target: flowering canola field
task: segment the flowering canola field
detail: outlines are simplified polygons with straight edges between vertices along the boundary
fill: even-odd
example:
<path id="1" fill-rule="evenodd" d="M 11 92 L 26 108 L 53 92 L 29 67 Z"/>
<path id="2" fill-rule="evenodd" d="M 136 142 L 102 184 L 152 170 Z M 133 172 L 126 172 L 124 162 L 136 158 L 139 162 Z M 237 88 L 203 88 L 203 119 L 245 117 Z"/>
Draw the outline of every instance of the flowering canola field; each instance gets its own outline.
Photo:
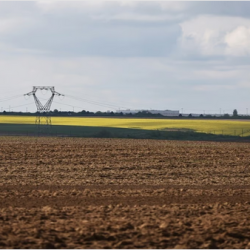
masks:
<path id="1" fill-rule="evenodd" d="M 198 132 L 202 132 L 218 134 L 233 135 L 250 136 L 250 120 L 222 120 L 190 119 L 153 119 L 131 118 L 106 118 L 94 117 L 90 118 L 86 117 L 52 117 L 52 125 L 71 126 L 83 126 L 98 127 L 121 128 L 139 129 L 148 130 L 192 130 Z M 0 124 L 34 124 L 35 117 L 29 116 L 0 116 Z"/>

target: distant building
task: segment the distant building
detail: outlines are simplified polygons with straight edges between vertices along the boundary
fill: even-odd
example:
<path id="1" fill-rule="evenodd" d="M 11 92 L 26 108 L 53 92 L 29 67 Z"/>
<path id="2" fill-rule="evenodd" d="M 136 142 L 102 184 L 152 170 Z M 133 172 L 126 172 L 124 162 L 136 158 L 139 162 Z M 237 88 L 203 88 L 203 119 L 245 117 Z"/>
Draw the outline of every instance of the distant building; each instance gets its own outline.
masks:
<path id="1" fill-rule="evenodd" d="M 121 110 L 117 111 L 118 113 L 129 114 L 135 114 L 139 112 L 148 112 L 152 114 L 160 114 L 164 116 L 179 116 L 179 111 L 169 110 L 133 110 L 127 109 L 125 110 Z"/>
<path id="2" fill-rule="evenodd" d="M 199 113 L 201 114 L 197 113 L 188 113 L 184 114 L 181 114 L 182 117 L 190 117 L 188 116 L 195 117 L 205 116 L 220 117 L 224 115 L 218 114 L 211 114 L 207 113 L 209 114 L 205 114 Z"/>
<path id="3" fill-rule="evenodd" d="M 194 117 L 198 117 L 204 114 L 189 113 L 185 114 L 181 114 L 181 116 L 186 117 L 190 117 L 188 116 Z"/>

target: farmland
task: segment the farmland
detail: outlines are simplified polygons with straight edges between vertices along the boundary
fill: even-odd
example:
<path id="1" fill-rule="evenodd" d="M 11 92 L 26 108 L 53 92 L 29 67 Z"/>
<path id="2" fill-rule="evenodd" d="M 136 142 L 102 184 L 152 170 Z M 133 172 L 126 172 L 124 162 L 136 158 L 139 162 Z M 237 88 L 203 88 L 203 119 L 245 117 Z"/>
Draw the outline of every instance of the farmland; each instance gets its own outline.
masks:
<path id="1" fill-rule="evenodd" d="M 202 133 L 207 133 L 221 135 L 241 136 L 242 137 L 250 136 L 250 121 L 246 120 L 217 120 L 195 119 L 142 119 L 134 118 L 130 119 L 126 118 L 95 118 L 63 117 L 52 117 L 52 122 L 54 126 L 57 126 L 57 130 L 66 130 L 61 127 L 67 128 L 68 131 L 73 130 L 77 128 L 82 131 L 83 131 L 85 127 L 91 127 L 96 129 L 100 128 L 111 129 L 135 130 L 148 131 L 192 131 Z M 0 116 L 0 124 L 3 130 L 3 126 L 7 124 L 8 125 L 16 126 L 14 125 L 22 126 L 24 131 L 28 132 L 31 131 L 30 127 L 34 122 L 35 118 L 31 116 Z M 19 131 L 18 127 L 16 127 L 12 130 Z"/>
<path id="2" fill-rule="evenodd" d="M 0 169 L 1 173 L 0 190 L 0 248 L 7 248 L 249 248 L 250 179 L 250 145 L 246 143 L 239 143 L 172 141 L 119 139 L 56 138 L 17 137 L 0 137 Z"/>

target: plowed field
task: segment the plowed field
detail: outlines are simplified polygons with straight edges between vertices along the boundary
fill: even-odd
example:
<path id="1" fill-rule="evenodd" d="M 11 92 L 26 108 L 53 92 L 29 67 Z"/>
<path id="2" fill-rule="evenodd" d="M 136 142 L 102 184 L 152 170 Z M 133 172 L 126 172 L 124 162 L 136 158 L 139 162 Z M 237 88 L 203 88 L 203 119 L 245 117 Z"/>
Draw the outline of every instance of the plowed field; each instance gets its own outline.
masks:
<path id="1" fill-rule="evenodd" d="M 14 137 L 0 137 L 0 248 L 250 248 L 250 144 L 243 143 L 195 142 L 113 139 L 86 139 Z"/>

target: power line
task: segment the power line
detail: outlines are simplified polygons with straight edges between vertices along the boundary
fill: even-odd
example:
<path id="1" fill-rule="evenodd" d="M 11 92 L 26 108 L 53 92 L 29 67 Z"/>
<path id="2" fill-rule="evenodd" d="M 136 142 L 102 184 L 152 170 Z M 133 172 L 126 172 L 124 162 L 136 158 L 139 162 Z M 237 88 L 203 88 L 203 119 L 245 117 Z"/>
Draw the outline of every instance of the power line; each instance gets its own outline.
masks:
<path id="1" fill-rule="evenodd" d="M 19 107 L 26 106 L 33 104 L 33 102 L 31 103 L 26 104 L 15 106 L 11 106 L 11 108 L 15 108 Z"/>
<path id="2" fill-rule="evenodd" d="M 80 102 L 83 102 L 99 106 L 109 108 L 116 109 L 120 108 L 129 109 L 129 108 L 122 106 L 113 104 L 106 102 L 105 103 L 103 102 L 95 101 L 84 98 L 82 98 L 70 95 L 66 95 L 64 96 Z M 55 103 L 68 106 L 75 107 L 83 109 L 85 108 L 74 105 L 65 104 L 54 101 L 54 103 Z M 40 98 L 41 100 L 45 100 L 44 98 Z"/>
<path id="3" fill-rule="evenodd" d="M 67 104 L 55 101 L 52 103 L 54 103 L 66 106 L 73 108 L 78 108 L 82 110 L 84 110 L 84 107 L 80 106 L 82 107 L 79 106 Z M 40 99 L 41 99 L 41 98 L 40 97 Z M 43 98 L 43 100 L 44 100 L 44 99 Z"/>
<path id="4" fill-rule="evenodd" d="M 83 109 L 83 107 L 81 107 L 73 105 L 66 104 L 54 101 L 54 103 L 55 103 L 67 106 L 71 107 L 75 107 L 81 109 Z"/>
<path id="5" fill-rule="evenodd" d="M 66 97 L 68 97 L 77 101 L 85 102 L 88 103 L 93 104 L 99 106 L 111 108 L 122 108 L 129 109 L 126 107 L 124 107 L 116 105 L 106 103 L 102 102 L 95 101 L 83 98 L 75 97 L 70 95 L 66 95 Z"/>
<path id="6" fill-rule="evenodd" d="M 88 94 L 88 98 L 83 97 L 78 97 L 74 95 L 76 94 L 69 91 L 66 92 L 70 94 L 65 96 L 72 97 L 85 100 L 99 103 L 112 106 L 126 109 L 130 109 L 127 106 L 131 105 L 129 104 L 125 104 L 110 102 L 105 100 L 105 101 L 100 100 L 100 97 L 95 96 L 89 96 Z M 99 99 L 97 100 L 99 101 L 94 101 L 91 97 Z M 90 100 L 89 97 L 91 98 Z"/>
<path id="7" fill-rule="evenodd" d="M 9 97 L 2 98 L 1 97 L 0 102 L 3 102 L 12 100 L 23 96 L 21 95 L 18 95 Z"/>
<path id="8" fill-rule="evenodd" d="M 22 91 L 23 91 L 24 88 L 22 88 L 16 89 L 16 87 L 13 91 L 13 89 L 9 91 L 5 91 L 5 89 L 4 88 L 0 88 L 0 91 L 6 93 L 4 94 L 9 93 L 16 93 Z M 13 87 L 14 87 L 14 86 L 13 85 Z"/>

